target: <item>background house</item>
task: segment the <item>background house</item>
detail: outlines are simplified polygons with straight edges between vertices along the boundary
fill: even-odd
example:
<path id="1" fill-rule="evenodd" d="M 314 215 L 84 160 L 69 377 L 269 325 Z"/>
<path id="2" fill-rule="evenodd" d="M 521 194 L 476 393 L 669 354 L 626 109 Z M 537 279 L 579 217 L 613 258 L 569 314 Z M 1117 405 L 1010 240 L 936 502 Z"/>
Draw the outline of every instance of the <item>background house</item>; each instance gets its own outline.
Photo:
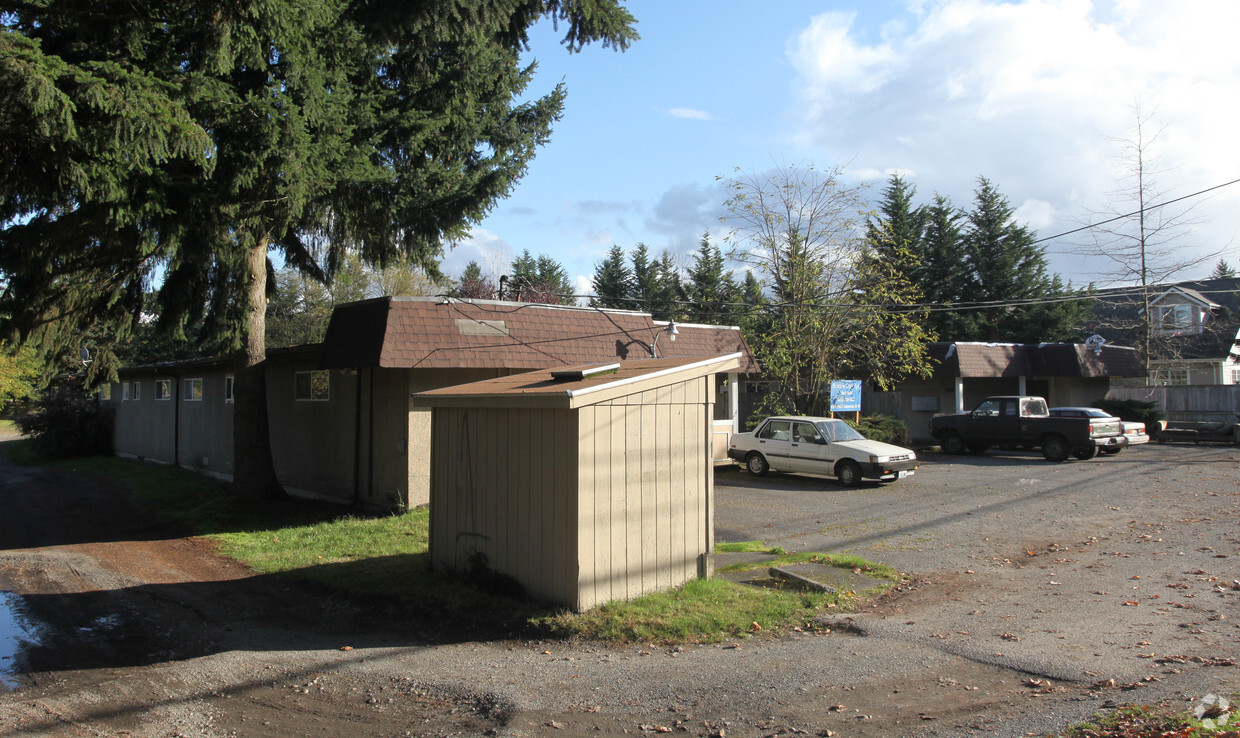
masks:
<path id="1" fill-rule="evenodd" d="M 537 371 L 413 394 L 412 402 L 432 412 L 430 555 L 436 568 L 468 570 L 480 567 L 514 578 L 532 595 L 583 610 L 612 599 L 628 599 L 707 575 L 707 557 L 713 548 L 713 465 L 710 456 L 716 376 L 737 370 L 742 356 L 738 354 L 704 359 L 650 359 Z"/>
<path id="2" fill-rule="evenodd" d="M 1175 283 L 1155 287 L 1150 302 L 1150 317 L 1152 328 L 1149 338 L 1149 385 L 1240 385 L 1240 361 L 1228 357 L 1234 352 L 1240 327 L 1240 277 Z M 1143 316 L 1145 310 L 1142 295 L 1131 288 L 1099 291 L 1095 309 L 1095 323 L 1088 328 L 1113 343 L 1143 348 L 1146 341 Z M 1123 385 L 1145 386 L 1143 375 Z"/>
<path id="3" fill-rule="evenodd" d="M 930 419 L 936 414 L 966 412 L 987 396 L 1027 394 L 1046 397 L 1051 406 L 1086 405 L 1106 396 L 1113 378 L 1144 376 L 1144 369 L 1134 349 L 1104 344 L 1098 352 L 1081 344 L 1019 344 L 940 342 L 928 345 L 933 372 L 929 379 L 911 378 L 901 383 L 896 391 L 884 393 L 865 392 L 862 399 L 864 412 L 880 412 L 894 415 L 904 421 L 911 439 L 917 443 L 934 443 L 929 430 Z"/>

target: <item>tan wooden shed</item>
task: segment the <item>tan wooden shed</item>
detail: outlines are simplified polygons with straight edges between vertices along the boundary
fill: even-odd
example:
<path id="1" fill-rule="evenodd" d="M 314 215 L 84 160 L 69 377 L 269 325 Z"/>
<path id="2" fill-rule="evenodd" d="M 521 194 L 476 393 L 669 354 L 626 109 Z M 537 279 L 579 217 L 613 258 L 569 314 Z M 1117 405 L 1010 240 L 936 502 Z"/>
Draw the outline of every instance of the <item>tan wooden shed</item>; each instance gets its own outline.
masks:
<path id="1" fill-rule="evenodd" d="M 412 404 L 432 408 L 430 551 L 435 568 L 464 570 L 479 565 L 517 580 L 531 596 L 584 610 L 607 601 L 629 599 L 707 575 L 708 554 L 713 548 L 713 467 L 711 449 L 715 374 L 737 369 L 740 353 L 714 357 L 640 360 L 543 370 L 413 394 Z"/>

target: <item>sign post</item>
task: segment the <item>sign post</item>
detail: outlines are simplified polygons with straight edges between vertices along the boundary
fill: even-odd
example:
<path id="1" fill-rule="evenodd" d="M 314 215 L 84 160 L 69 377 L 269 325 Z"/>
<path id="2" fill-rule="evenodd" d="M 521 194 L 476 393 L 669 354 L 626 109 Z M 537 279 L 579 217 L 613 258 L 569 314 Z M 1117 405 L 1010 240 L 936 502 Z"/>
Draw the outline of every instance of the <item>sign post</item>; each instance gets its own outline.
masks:
<path id="1" fill-rule="evenodd" d="M 859 416 L 861 408 L 861 380 L 832 380 L 830 386 L 830 410 L 833 416 L 835 412 L 854 412 L 854 422 L 859 422 Z"/>

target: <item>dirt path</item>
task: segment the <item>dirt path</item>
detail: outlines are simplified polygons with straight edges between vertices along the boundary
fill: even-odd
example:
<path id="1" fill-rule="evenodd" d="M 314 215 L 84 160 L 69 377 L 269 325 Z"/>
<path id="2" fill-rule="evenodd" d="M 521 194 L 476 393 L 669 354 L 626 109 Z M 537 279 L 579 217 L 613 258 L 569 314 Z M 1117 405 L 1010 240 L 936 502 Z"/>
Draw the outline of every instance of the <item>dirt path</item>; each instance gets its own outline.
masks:
<path id="1" fill-rule="evenodd" d="M 553 642 L 428 642 L 417 625 L 404 626 L 215 557 L 208 544 L 134 512 L 105 489 L 69 474 L 0 466 L 0 588 L 21 595 L 23 612 L 45 625 L 18 665 L 30 673 L 24 688 L 0 693 L 0 735 L 264 736 L 309 735 L 603 735 L 671 731 L 693 735 L 1019 735 L 1056 730 L 1111 702 L 1240 690 L 1235 658 L 1240 591 L 1228 588 L 1240 558 L 1240 465 L 1235 457 L 1202 451 L 1197 466 L 1149 464 L 1113 490 L 1095 476 L 1101 467 L 1063 465 L 1048 495 L 1031 489 L 1022 520 L 999 521 L 1022 534 L 1000 538 L 997 519 L 967 523 L 976 537 L 933 547 L 940 559 L 866 612 L 831 619 L 831 633 L 755 639 L 717 646 L 612 648 Z M 864 535 L 850 538 L 898 559 L 917 560 L 901 520 L 882 527 L 871 520 Z M 933 472 L 891 496 L 939 494 Z M 953 534 L 963 512 L 917 533 L 924 538 Z M 1184 494 L 1194 475 L 1204 475 L 1226 492 Z M 950 504 L 973 505 L 943 464 L 943 485 L 954 485 Z M 1073 491 L 1070 482 L 1085 474 L 1091 484 Z"/>

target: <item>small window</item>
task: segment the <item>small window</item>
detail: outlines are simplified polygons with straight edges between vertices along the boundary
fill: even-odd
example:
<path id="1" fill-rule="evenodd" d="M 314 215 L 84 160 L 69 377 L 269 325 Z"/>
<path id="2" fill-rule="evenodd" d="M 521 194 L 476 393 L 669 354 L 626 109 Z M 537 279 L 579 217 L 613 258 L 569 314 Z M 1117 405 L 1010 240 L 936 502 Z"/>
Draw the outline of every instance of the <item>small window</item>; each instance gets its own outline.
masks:
<path id="1" fill-rule="evenodd" d="M 230 375 L 225 375 L 225 382 L 224 403 L 229 404 L 234 402 L 234 375 L 228 374 Z"/>
<path id="2" fill-rule="evenodd" d="M 1153 372 L 1153 384 L 1158 386 L 1173 385 L 1188 385 L 1188 370 L 1183 368 L 1178 369 L 1158 369 Z"/>
<path id="3" fill-rule="evenodd" d="M 141 394 L 141 381 L 135 380 L 130 384 L 132 385 L 130 394 L 132 401 L 139 401 Z"/>
<path id="4" fill-rule="evenodd" d="M 186 401 L 201 401 L 203 398 L 203 381 L 200 377 L 183 380 L 183 399 Z"/>
<path id="5" fill-rule="evenodd" d="M 98 396 L 101 401 L 111 401 L 111 382 L 107 382 L 100 386 L 98 393 Z"/>
<path id="6" fill-rule="evenodd" d="M 121 398 L 123 402 L 130 400 L 131 386 L 131 382 L 121 382 L 122 397 Z"/>
<path id="7" fill-rule="evenodd" d="M 299 372 L 295 373 L 295 401 L 327 401 L 330 397 L 329 386 L 330 388 L 329 372 L 325 370 Z"/>
<path id="8" fill-rule="evenodd" d="M 167 400 L 171 399 L 171 379 L 161 379 L 155 381 L 155 391 L 154 400 Z"/>

